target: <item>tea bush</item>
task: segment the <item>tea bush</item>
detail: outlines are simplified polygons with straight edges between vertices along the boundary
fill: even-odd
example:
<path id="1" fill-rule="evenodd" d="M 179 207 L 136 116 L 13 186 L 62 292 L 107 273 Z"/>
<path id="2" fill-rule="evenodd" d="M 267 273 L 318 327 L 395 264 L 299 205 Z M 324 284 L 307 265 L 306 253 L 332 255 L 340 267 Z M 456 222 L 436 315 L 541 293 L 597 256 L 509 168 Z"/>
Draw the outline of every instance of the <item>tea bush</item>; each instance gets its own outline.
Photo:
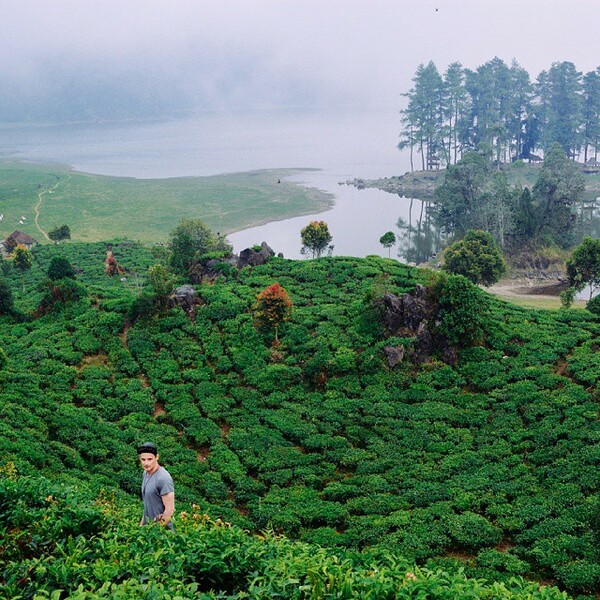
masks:
<path id="1" fill-rule="evenodd" d="M 176 480 L 178 506 L 201 504 L 206 513 L 256 532 L 265 528 L 299 539 L 334 546 L 341 551 L 397 552 L 422 567 L 452 560 L 455 582 L 457 563 L 475 578 L 496 579 L 505 587 L 514 573 L 551 581 L 582 596 L 599 586 L 597 542 L 592 531 L 600 481 L 598 472 L 597 365 L 599 324 L 588 311 L 538 311 L 512 307 L 460 282 L 446 294 L 440 286 L 437 300 L 448 316 L 441 326 L 464 346 L 451 366 L 434 356 L 417 367 L 407 359 L 390 369 L 382 349 L 387 345 L 414 345 L 409 337 L 386 338 L 366 299 L 385 289 L 399 295 L 426 281 L 425 273 L 386 259 L 322 258 L 311 262 L 280 259 L 196 286 L 201 301 L 193 320 L 177 309 L 133 323 L 127 320 L 128 306 L 144 291 L 145 279 L 133 277 L 155 261 L 149 250 L 135 244 L 119 247 L 118 261 L 132 269 L 125 282 L 104 275 L 105 245 L 67 244 L 59 249 L 75 268 L 77 281 L 90 295 L 40 319 L 31 315 L 40 302 L 34 283 L 42 280 L 54 253 L 53 247 L 36 247 L 27 296 L 22 296 L 20 279 L 12 274 L 7 279 L 15 301 L 14 312 L 0 317 L 0 344 L 8 359 L 0 375 L 0 455 L 24 475 L 45 474 L 56 483 L 97 490 L 100 486 L 127 497 L 140 493 L 135 445 L 150 438 L 159 445 L 162 461 Z M 196 582 L 174 572 L 146 580 L 124 573 L 107 587 L 98 575 L 93 588 L 106 597 L 139 593 L 190 594 L 211 594 L 207 586 L 225 580 L 198 570 Z M 276 348 L 254 328 L 250 309 L 258 292 L 279 281 L 295 302 L 291 319 L 281 326 Z M 327 585 L 329 575 L 304 573 L 294 585 L 258 578 L 244 590 L 270 589 L 301 597 L 300 587 Z M 69 594 L 91 594 L 82 571 L 70 583 Z M 364 575 L 340 576 L 356 592 Z M 97 564 L 97 573 L 113 574 L 109 558 Z M 453 314 L 457 302 L 467 298 L 464 315 Z M 239 571 L 243 580 L 253 564 L 244 562 Z M 66 562 L 56 558 L 55 580 Z M 35 593 L 44 594 L 41 571 Z M 488 312 L 471 313 L 483 301 Z M 534 594 L 522 581 L 514 588 Z"/>

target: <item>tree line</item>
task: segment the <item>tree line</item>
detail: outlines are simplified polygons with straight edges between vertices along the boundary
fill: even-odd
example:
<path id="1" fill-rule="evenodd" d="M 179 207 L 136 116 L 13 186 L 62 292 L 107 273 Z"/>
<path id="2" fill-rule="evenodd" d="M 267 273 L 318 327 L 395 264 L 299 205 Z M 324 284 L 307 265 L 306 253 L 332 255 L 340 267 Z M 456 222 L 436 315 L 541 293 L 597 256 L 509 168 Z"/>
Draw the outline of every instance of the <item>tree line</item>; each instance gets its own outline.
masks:
<path id="1" fill-rule="evenodd" d="M 453 62 L 442 75 L 433 61 L 419 65 L 413 79 L 413 87 L 404 95 L 408 100 L 406 108 L 400 111 L 402 127 L 398 149 L 410 149 L 411 171 L 419 159 L 421 170 L 429 170 L 456 163 L 468 150 L 485 150 L 498 162 L 509 162 L 520 159 L 537 160 L 536 152 L 549 150 L 553 143 L 558 143 L 571 160 L 596 160 L 600 146 L 600 67 L 583 74 L 570 61 L 555 62 L 532 81 L 528 72 L 514 59 L 509 67 L 502 59 L 496 57 L 473 70 L 466 68 L 459 62 Z"/>

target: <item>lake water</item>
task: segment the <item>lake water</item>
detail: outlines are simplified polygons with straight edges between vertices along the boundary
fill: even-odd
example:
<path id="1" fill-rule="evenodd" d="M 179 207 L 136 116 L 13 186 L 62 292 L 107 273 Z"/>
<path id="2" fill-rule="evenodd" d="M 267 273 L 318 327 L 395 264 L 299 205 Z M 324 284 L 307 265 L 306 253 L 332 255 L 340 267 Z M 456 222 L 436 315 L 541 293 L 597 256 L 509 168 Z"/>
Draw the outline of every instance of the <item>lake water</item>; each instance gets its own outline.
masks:
<path id="1" fill-rule="evenodd" d="M 309 187 L 315 187 L 335 195 L 335 206 L 327 212 L 295 218 L 242 231 L 228 236 L 237 252 L 248 246 L 265 241 L 275 250 L 290 258 L 300 258 L 300 229 L 313 219 L 326 220 L 333 238 L 334 255 L 365 256 L 370 254 L 389 255 L 379 243 L 379 238 L 387 231 L 403 234 L 402 241 L 392 249 L 392 256 L 419 259 L 433 250 L 431 239 L 421 231 L 424 213 L 422 203 L 372 189 L 361 190 L 339 183 L 356 177 L 373 178 L 402 174 L 409 169 L 408 157 L 396 149 L 400 125 L 398 110 L 379 110 L 314 113 L 299 111 L 255 111 L 247 113 L 207 113 L 192 118 L 174 119 L 157 122 L 102 123 L 77 125 L 0 127 L 0 154 L 26 160 L 59 162 L 70 165 L 77 170 L 99 174 L 145 178 L 161 178 L 181 176 L 200 176 L 274 168 L 315 168 L 297 175 L 293 179 Z M 411 225 L 410 233 L 397 227 L 399 221 Z"/>

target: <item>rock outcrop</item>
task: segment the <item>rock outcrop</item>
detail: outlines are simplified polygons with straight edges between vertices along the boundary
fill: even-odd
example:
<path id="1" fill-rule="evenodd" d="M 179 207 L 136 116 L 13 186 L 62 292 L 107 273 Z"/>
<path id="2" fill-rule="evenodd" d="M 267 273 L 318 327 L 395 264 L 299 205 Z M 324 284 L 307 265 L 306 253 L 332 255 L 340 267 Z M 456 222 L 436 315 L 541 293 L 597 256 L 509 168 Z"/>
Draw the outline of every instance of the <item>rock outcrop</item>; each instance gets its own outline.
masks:
<path id="1" fill-rule="evenodd" d="M 428 360 L 434 353 L 448 364 L 454 364 L 458 358 L 458 350 L 447 343 L 447 339 L 433 334 L 436 306 L 429 300 L 426 288 L 421 285 L 417 285 L 413 293 L 400 296 L 387 292 L 374 303 L 380 312 L 386 335 L 390 337 L 397 337 L 410 338 L 415 341 L 410 348 L 410 353 L 404 345 L 396 346 L 387 346 L 383 349 L 389 365 L 392 369 L 409 355 L 415 364 L 421 364 Z"/>
<path id="2" fill-rule="evenodd" d="M 177 288 L 172 298 L 175 305 L 181 307 L 188 315 L 192 312 L 196 303 L 196 289 L 191 285 L 184 285 Z"/>
<path id="3" fill-rule="evenodd" d="M 266 242 L 262 241 L 259 251 L 253 248 L 248 248 L 241 251 L 239 257 L 237 257 L 237 263 L 235 266 L 240 269 L 246 266 L 256 266 L 266 264 L 275 253 Z"/>
<path id="4" fill-rule="evenodd" d="M 191 283 L 200 284 L 204 278 L 214 278 L 220 276 L 225 271 L 232 268 L 239 269 L 249 266 L 253 267 L 265 264 L 276 254 L 266 242 L 262 242 L 259 249 L 253 248 L 248 248 L 242 251 L 239 256 L 233 253 L 227 257 L 211 259 L 205 263 L 195 265 L 190 272 Z M 277 256 L 283 257 L 281 253 Z"/>

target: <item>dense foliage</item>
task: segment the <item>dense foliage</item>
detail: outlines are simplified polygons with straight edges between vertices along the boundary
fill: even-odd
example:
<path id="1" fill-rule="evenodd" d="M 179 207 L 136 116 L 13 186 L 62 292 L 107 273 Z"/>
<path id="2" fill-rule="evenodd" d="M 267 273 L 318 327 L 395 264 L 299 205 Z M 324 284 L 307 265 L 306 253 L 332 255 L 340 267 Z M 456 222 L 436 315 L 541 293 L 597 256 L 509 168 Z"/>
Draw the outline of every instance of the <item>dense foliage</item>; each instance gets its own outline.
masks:
<path id="1" fill-rule="evenodd" d="M 468 577 L 461 571 L 455 573 L 420 568 L 389 552 L 354 552 L 328 550 L 304 543 L 292 542 L 271 532 L 255 537 L 221 520 L 212 520 L 196 506 L 180 515 L 176 531 L 172 532 L 155 525 L 139 528 L 130 509 L 121 499 L 102 490 L 96 492 L 74 485 L 56 485 L 45 479 L 19 476 L 8 465 L 0 482 L 0 510 L 3 551 L 0 555 L 1 597 L 61 600 L 90 600 L 101 598 L 116 600 L 138 600 L 142 598 L 223 599 L 251 598 L 269 600 L 274 598 L 305 599 L 405 599 L 431 597 L 453 600 L 457 598 L 555 600 L 566 600 L 567 595 L 554 588 L 543 587 L 514 576 L 504 583 L 492 583 Z"/>
<path id="2" fill-rule="evenodd" d="M 447 247 L 444 252 L 444 263 L 443 268 L 450 273 L 463 275 L 473 283 L 488 286 L 492 285 L 498 281 L 505 271 L 506 267 L 500 250 L 489 233 L 485 231 L 475 230 L 469 230 L 463 239 L 456 242 Z"/>
<path id="3" fill-rule="evenodd" d="M 401 112 L 403 116 L 400 149 L 409 148 L 413 168 L 415 151 L 420 155 L 422 171 L 456 163 L 467 151 L 486 149 L 495 161 L 508 163 L 516 159 L 538 159 L 533 153 L 539 148 L 547 152 L 554 143 L 558 143 L 569 158 L 581 157 L 586 162 L 590 157 L 597 158 L 600 142 L 600 67 L 583 75 L 570 61 L 556 62 L 539 74 L 536 81 L 532 82 L 529 74 L 514 59 L 509 67 L 501 58 L 496 57 L 473 70 L 464 67 L 459 63 L 451 63 L 444 74 L 440 74 L 433 62 L 419 65 L 413 79 L 413 88 L 406 93 L 407 105 Z"/>
<path id="4" fill-rule="evenodd" d="M 90 588 L 105 596 L 133 598 L 143 586 L 167 586 L 185 597 L 194 585 L 236 594 L 224 580 L 249 586 L 256 568 L 255 538 L 242 537 L 236 528 L 213 529 L 229 533 L 216 544 L 193 536 L 184 541 L 188 524 L 179 514 L 176 542 L 189 550 L 189 562 L 166 541 L 163 554 L 146 557 L 144 549 L 164 531 L 135 529 L 139 514 L 107 525 L 97 507 L 78 494 L 113 492 L 135 513 L 140 479 L 135 444 L 150 439 L 158 443 L 163 463 L 175 478 L 179 512 L 196 502 L 203 512 L 256 532 L 267 528 L 307 543 L 334 548 L 336 555 L 282 542 L 275 551 L 288 557 L 265 566 L 260 585 L 282 586 L 292 572 L 283 597 L 310 597 L 310 586 L 348 581 L 359 590 L 381 574 L 383 589 L 405 589 L 408 562 L 431 570 L 415 580 L 436 586 L 475 585 L 460 575 L 436 575 L 437 569 L 489 580 L 508 589 L 489 597 L 561 597 L 523 584 L 516 576 L 552 582 L 574 594 L 591 595 L 600 583 L 598 545 L 599 433 L 597 392 L 600 376 L 599 323 L 587 310 L 531 311 L 500 303 L 458 276 L 441 283 L 439 328 L 463 348 L 452 367 L 433 355 L 418 368 L 407 360 L 390 369 L 383 348 L 414 343 L 410 337 L 387 337 L 370 300 L 384 290 L 401 295 L 428 281 L 425 273 L 388 259 L 323 258 L 311 261 L 272 260 L 266 265 L 236 271 L 195 287 L 201 300 L 192 320 L 180 308 L 131 323 L 126 315 L 148 284 L 144 274 L 157 262 L 150 251 L 130 242 L 113 242 L 114 257 L 128 272 L 123 278 L 104 275 L 105 244 L 35 247 L 25 295 L 17 271 L 7 273 L 16 309 L 0 318 L 0 344 L 9 359 L 0 376 L 0 466 L 13 462 L 20 478 L 0 483 L 12 501 L 2 502 L 2 526 L 9 533 L 3 583 L 14 586 L 24 577 L 29 589 L 69 589 L 74 598 L 93 598 Z M 56 251 L 69 260 L 88 295 L 58 303 L 44 317 L 32 318 L 44 294 L 38 288 Z M 275 352 L 254 325 L 253 308 L 257 295 L 275 282 L 284 287 L 295 307 L 289 320 L 280 324 L 281 343 Z M 28 478 L 46 475 L 50 485 L 80 490 L 61 496 Z M 354 551 L 368 548 L 371 557 L 402 556 L 394 567 L 385 559 L 360 558 Z M 52 498 L 59 498 L 59 519 L 51 519 Z M 58 548 L 45 572 L 41 558 Z M 164 566 L 144 578 L 151 566 L 148 557 Z M 459 597 L 455 590 L 436 597 Z M 208 556 L 224 567 L 212 568 Z M 358 570 L 346 569 L 348 559 Z"/>
<path id="5" fill-rule="evenodd" d="M 569 281 L 570 286 L 578 291 L 583 290 L 587 284 L 589 287 L 591 301 L 594 291 L 600 286 L 600 239 L 593 239 L 587 236 L 580 245 L 574 249 L 572 255 L 566 264 Z"/>
<path id="6" fill-rule="evenodd" d="M 435 190 L 436 205 L 436 221 L 440 229 L 453 236 L 462 238 L 468 230 L 478 229 L 490 233 L 501 248 L 514 252 L 526 247 L 554 244 L 566 249 L 574 242 L 583 201 L 584 183 L 583 176 L 573 162 L 569 161 L 558 145 L 554 145 L 547 153 L 532 189 L 518 185 L 510 186 L 505 173 L 493 171 L 490 163 L 484 154 L 477 152 L 468 153 L 454 165 L 449 166 L 444 175 L 442 184 Z"/>
<path id="7" fill-rule="evenodd" d="M 229 246 L 222 237 L 215 235 L 203 221 L 195 219 L 182 219 L 170 236 L 169 246 L 170 254 L 170 265 L 176 273 L 185 276 L 189 274 L 191 268 L 206 254 L 218 250 L 228 250 Z"/>
<path id="8" fill-rule="evenodd" d="M 48 232 L 48 238 L 53 241 L 57 243 L 64 240 L 71 239 L 71 234 L 70 227 L 64 223 L 63 225 L 55 227 Z"/>

